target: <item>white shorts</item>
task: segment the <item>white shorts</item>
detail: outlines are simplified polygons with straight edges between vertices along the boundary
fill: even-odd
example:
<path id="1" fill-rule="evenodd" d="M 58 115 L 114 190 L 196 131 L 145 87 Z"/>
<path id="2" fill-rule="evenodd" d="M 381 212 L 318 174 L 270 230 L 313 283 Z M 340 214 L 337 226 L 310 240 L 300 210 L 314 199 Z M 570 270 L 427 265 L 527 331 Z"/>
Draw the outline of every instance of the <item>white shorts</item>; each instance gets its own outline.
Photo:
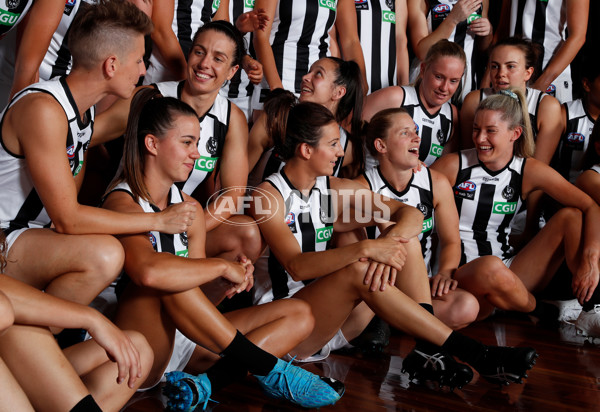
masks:
<path id="1" fill-rule="evenodd" d="M 151 389 L 158 385 L 161 382 L 165 382 L 166 380 L 165 374 L 174 371 L 182 371 L 190 360 L 196 346 L 196 344 L 189 339 L 178 330 L 176 330 L 175 338 L 171 357 L 166 367 L 160 380 L 149 387 L 145 388 L 141 388 L 137 391 L 146 391 Z"/>
<path id="2" fill-rule="evenodd" d="M 21 229 L 15 230 L 10 233 L 10 234 L 6 236 L 6 245 L 7 243 L 6 253 L 8 253 L 10 249 L 19 236 L 26 231 L 32 229 L 30 228 L 23 228 Z"/>
<path id="3" fill-rule="evenodd" d="M 318 352 L 311 356 L 307 358 L 301 359 L 294 359 L 294 362 L 303 363 L 320 361 L 326 359 L 332 351 L 344 348 L 351 348 L 352 346 L 347 340 L 340 329 Z M 291 358 L 289 354 L 284 357 L 284 360 L 290 360 Z"/>
<path id="4" fill-rule="evenodd" d="M 511 265 L 515 257 L 516 256 L 512 256 L 512 257 L 506 259 L 502 259 L 502 261 L 508 269 Z"/>

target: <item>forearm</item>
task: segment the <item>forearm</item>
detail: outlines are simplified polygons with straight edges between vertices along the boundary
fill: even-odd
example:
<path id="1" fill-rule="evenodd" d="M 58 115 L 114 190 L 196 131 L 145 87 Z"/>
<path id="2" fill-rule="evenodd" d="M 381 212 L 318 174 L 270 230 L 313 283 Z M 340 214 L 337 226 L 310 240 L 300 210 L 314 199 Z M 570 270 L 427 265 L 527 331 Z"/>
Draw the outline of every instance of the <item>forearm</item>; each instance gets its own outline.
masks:
<path id="1" fill-rule="evenodd" d="M 389 230 L 385 236 L 398 236 L 407 239 L 417 236 L 422 232 L 423 226 L 423 214 L 417 209 L 413 207 L 403 207 L 398 210 L 392 215 L 391 220 L 395 223 Z"/>
<path id="2" fill-rule="evenodd" d="M 271 90 L 278 88 L 282 88 L 282 81 L 277 71 L 275 60 L 272 49 L 266 32 L 257 32 L 255 35 L 254 45 L 257 56 L 257 60 L 263 65 L 264 76 Z"/>
<path id="3" fill-rule="evenodd" d="M 458 245 L 455 243 L 451 245 L 444 245 L 441 249 L 439 256 L 438 273 L 446 275 L 451 277 L 458 267 L 460 263 L 461 246 L 459 241 Z"/>
<path id="4" fill-rule="evenodd" d="M 565 69 L 573 60 L 584 43 L 585 38 L 579 38 L 569 37 L 552 58 L 535 83 L 534 87 L 544 91 Z"/>
<path id="5" fill-rule="evenodd" d="M 86 306 L 58 298 L 40 291 L 28 285 L 4 275 L 0 275 L 0 290 L 5 293 L 10 300 L 15 314 L 15 323 L 25 325 L 33 325 L 63 328 L 81 328 L 87 330 L 92 326 L 94 318 L 101 315 L 93 309 Z"/>
<path id="6" fill-rule="evenodd" d="M 228 263 L 221 259 L 215 258 L 203 258 L 199 259 L 180 257 L 166 252 L 153 254 L 150 262 L 133 264 L 131 270 L 127 270 L 129 265 L 126 261 L 125 269 L 129 276 L 136 284 L 166 293 L 180 293 L 200 286 L 220 277 L 225 273 Z"/>
<path id="7" fill-rule="evenodd" d="M 438 27 L 437 29 L 419 41 L 418 42 L 415 49 L 415 54 L 419 60 L 423 61 L 428 51 L 434 44 L 443 39 L 448 39 L 451 35 L 457 24 L 450 18 L 446 18 Z"/>
<path id="8" fill-rule="evenodd" d="M 152 41 L 158 51 L 164 60 L 164 63 L 176 80 L 180 80 L 186 78 L 186 69 L 187 65 L 185 57 L 178 40 L 174 33 L 170 29 L 167 31 L 156 31 L 152 33 Z"/>
<path id="9" fill-rule="evenodd" d="M 368 254 L 366 246 L 373 241 L 369 240 L 365 240 L 345 246 L 320 252 L 306 252 L 298 255 L 285 267 L 292 278 L 297 281 L 313 279 L 330 274 L 343 268 L 353 263 L 358 262 L 360 258 L 367 258 Z"/>

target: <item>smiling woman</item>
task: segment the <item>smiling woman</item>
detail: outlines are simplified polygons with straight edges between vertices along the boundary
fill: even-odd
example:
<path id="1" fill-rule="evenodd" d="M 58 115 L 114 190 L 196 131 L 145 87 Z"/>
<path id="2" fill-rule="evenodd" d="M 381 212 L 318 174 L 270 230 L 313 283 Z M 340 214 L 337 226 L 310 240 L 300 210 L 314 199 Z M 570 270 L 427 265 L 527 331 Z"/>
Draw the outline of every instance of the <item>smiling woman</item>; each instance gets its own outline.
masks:
<path id="1" fill-rule="evenodd" d="M 445 151 L 450 152 L 456 147 L 455 136 L 458 119 L 456 107 L 449 102 L 460 84 L 466 65 L 466 58 L 464 52 L 457 44 L 445 40 L 441 40 L 430 48 L 421 66 L 421 70 L 419 78 L 414 86 L 394 86 L 382 89 L 366 97 L 365 109 L 363 113 L 363 119 L 369 121 L 378 112 L 388 108 L 403 107 L 410 113 L 417 127 L 417 132 L 421 139 L 421 145 L 419 151 L 419 159 L 429 166 Z M 375 159 L 367 153 L 367 169 L 376 165 Z"/>
<path id="2" fill-rule="evenodd" d="M 598 289 L 600 246 L 600 209 L 591 198 L 568 182 L 546 164 L 531 158 L 534 146 L 525 98 L 520 90 L 512 89 L 487 98 L 480 103 L 476 112 L 473 130 L 474 149 L 446 155 L 431 167 L 446 176 L 452 185 L 460 219 L 462 250 L 461 265 L 455 275 L 461 286 L 475 295 L 480 303 L 480 319 L 489 316 L 495 307 L 506 310 L 532 312 L 539 307 L 532 293 L 544 287 L 555 274 L 560 264 L 565 260 L 573 276 L 573 294 L 585 308 L 575 323 L 585 333 L 596 337 L 600 335 L 600 315 L 590 311 L 600 300 Z M 521 204 L 534 190 L 541 190 L 565 206 L 549 220 L 541 231 L 519 252 L 515 253 L 508 241 L 513 228 L 512 222 Z"/>

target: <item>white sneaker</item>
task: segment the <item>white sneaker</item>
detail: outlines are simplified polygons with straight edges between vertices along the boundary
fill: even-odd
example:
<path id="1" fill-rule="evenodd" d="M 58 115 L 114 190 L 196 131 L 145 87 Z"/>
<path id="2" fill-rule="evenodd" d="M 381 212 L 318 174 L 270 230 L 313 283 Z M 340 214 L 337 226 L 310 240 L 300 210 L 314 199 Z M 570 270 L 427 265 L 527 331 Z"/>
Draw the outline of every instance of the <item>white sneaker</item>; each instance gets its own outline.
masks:
<path id="1" fill-rule="evenodd" d="M 561 322 L 574 322 L 579 316 L 582 310 L 582 306 L 577 299 L 573 299 L 569 300 L 544 300 L 544 302 L 551 304 L 557 307 L 559 311 L 558 319 L 557 320 Z"/>
<path id="2" fill-rule="evenodd" d="M 578 330 L 582 335 L 596 337 L 600 337 L 600 304 L 596 304 L 592 310 L 588 312 L 582 311 L 574 323 Z"/>

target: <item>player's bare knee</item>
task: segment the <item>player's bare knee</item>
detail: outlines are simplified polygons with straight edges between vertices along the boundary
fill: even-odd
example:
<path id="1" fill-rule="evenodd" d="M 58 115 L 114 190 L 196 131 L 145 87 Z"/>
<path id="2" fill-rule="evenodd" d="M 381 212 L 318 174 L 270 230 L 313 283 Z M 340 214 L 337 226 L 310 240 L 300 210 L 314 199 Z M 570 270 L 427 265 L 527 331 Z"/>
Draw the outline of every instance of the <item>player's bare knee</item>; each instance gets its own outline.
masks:
<path id="1" fill-rule="evenodd" d="M 110 284 L 119 274 L 123 268 L 124 258 L 124 252 L 123 248 L 118 240 L 112 236 L 104 236 L 96 243 L 93 255 L 87 260 L 88 266 L 94 273 L 94 278 L 100 280 L 98 277 L 101 277 L 106 284 Z"/>
<path id="2" fill-rule="evenodd" d="M 124 331 L 131 340 L 133 344 L 139 353 L 142 370 L 142 380 L 144 380 L 148 375 L 153 364 L 154 360 L 154 354 L 152 348 L 143 334 L 137 331 L 131 330 Z"/>
<path id="3" fill-rule="evenodd" d="M 580 228 L 583 222 L 583 217 L 582 213 L 579 209 L 570 207 L 565 207 L 560 210 L 554 215 L 553 219 L 557 219 L 561 224 L 567 228 L 571 228 L 575 227 Z"/>
<path id="4" fill-rule="evenodd" d="M 292 299 L 288 300 L 293 303 L 291 310 L 293 314 L 292 319 L 294 327 L 294 332 L 302 336 L 303 339 L 309 336 L 313 329 L 315 325 L 315 319 L 311 308 L 309 304 L 304 301 L 297 299 Z"/>
<path id="5" fill-rule="evenodd" d="M 453 329 L 456 330 L 463 328 L 467 326 L 476 320 L 479 313 L 479 302 L 471 293 L 460 293 L 450 311 L 449 322 L 448 326 Z"/>
<path id="6" fill-rule="evenodd" d="M 0 335 L 14 323 L 14 311 L 9 299 L 4 294 L 0 292 Z"/>

